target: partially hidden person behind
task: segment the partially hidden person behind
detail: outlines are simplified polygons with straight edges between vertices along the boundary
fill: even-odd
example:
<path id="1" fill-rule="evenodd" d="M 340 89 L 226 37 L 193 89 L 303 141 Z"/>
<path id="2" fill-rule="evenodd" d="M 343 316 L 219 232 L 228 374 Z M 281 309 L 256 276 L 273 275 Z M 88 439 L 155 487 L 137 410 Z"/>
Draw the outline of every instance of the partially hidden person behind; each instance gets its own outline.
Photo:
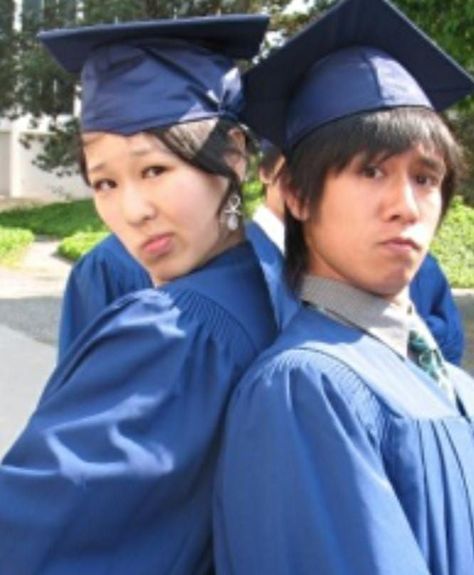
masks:
<path id="1" fill-rule="evenodd" d="M 216 565 L 218 574 L 275 575 L 308 575 L 318 573 L 336 575 L 468 575 L 474 566 L 474 380 L 459 368 L 444 361 L 428 329 L 410 302 L 408 287 L 429 248 L 430 242 L 453 196 L 462 165 L 462 152 L 439 112 L 474 91 L 474 80 L 389 3 L 383 0 L 345 0 L 251 70 L 247 77 L 246 123 L 284 150 L 286 162 L 282 176 L 286 206 L 286 270 L 302 301 L 301 309 L 277 340 L 251 367 L 230 401 L 215 493 L 214 530 Z"/>
<path id="2" fill-rule="evenodd" d="M 75 341 L 53 373 L 27 425 L 0 465 L 0 572 L 19 575 L 94 574 L 206 574 L 212 569 L 211 532 L 211 494 L 224 412 L 231 391 L 254 357 L 276 337 L 276 327 L 266 285 L 252 247 L 246 242 L 240 210 L 242 180 L 246 166 L 246 133 L 237 120 L 243 96 L 235 58 L 250 58 L 257 52 L 267 24 L 266 16 L 231 16 L 110 25 L 44 32 L 39 37 L 58 62 L 69 72 L 82 72 L 82 117 L 83 169 L 93 191 L 96 210 L 114 234 L 147 271 L 156 287 L 127 295 L 109 306 Z"/>
<path id="3" fill-rule="evenodd" d="M 454 298 L 449 282 L 435 257 L 428 253 L 410 285 L 410 297 L 415 306 L 418 313 L 426 323 L 435 339 L 445 359 L 457 365 L 461 365 L 465 348 L 465 337 L 462 317 Z"/>

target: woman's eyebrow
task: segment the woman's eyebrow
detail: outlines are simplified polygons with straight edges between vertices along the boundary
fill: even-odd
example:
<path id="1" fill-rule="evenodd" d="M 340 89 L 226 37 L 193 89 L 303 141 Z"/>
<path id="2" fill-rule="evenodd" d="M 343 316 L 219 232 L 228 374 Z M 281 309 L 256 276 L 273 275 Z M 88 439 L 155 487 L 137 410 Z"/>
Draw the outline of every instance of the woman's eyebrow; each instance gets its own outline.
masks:
<path id="1" fill-rule="evenodd" d="M 139 148 L 130 150 L 130 155 L 134 157 L 142 157 L 157 151 L 152 148 Z M 108 164 L 107 161 L 101 161 L 87 169 L 88 173 L 94 173 L 106 169 Z M 161 153 L 161 149 L 159 152 Z"/>
<path id="2" fill-rule="evenodd" d="M 143 157 L 155 153 L 166 156 L 173 156 L 172 152 L 165 149 L 160 148 L 150 145 L 146 145 L 141 147 L 132 148 L 129 152 L 132 157 Z M 98 163 L 87 169 L 88 173 L 94 173 L 102 170 L 107 168 L 107 161 L 98 162 Z M 90 144 L 95 140 L 93 139 L 89 139 L 83 142 L 83 146 L 85 147 Z"/>
<path id="3" fill-rule="evenodd" d="M 101 162 L 97 164 L 92 166 L 93 167 L 87 167 L 87 174 L 94 173 L 101 171 L 106 168 L 107 164 L 106 162 Z"/>
<path id="4" fill-rule="evenodd" d="M 162 155 L 169 156 L 173 156 L 173 153 L 169 150 L 156 143 L 159 145 L 153 145 L 152 143 L 146 144 L 142 147 L 132 148 L 131 151 L 131 155 L 136 156 L 144 156 L 148 154 L 155 153 Z"/>
<path id="5" fill-rule="evenodd" d="M 161 150 L 157 150 L 149 147 L 145 148 L 131 149 L 131 155 L 137 157 L 142 157 L 154 152 L 161 152 Z"/>

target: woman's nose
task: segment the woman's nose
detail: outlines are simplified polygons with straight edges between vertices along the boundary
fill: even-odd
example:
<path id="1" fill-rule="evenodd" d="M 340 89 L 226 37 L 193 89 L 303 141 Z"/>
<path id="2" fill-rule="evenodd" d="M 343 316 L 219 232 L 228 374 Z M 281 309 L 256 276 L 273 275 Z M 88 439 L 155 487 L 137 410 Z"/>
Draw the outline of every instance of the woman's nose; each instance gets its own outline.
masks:
<path id="1" fill-rule="evenodd" d="M 156 214 L 156 207 L 147 194 L 142 192 L 132 185 L 127 185 L 124 189 L 122 195 L 122 213 L 127 222 L 133 225 L 137 225 L 145 221 L 153 218 Z"/>

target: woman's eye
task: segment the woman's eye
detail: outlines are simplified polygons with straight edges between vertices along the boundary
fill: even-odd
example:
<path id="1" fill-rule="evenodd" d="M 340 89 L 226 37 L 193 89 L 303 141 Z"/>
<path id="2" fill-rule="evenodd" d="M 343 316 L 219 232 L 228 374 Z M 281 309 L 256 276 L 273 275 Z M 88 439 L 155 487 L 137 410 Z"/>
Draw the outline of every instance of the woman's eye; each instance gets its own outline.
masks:
<path id="1" fill-rule="evenodd" d="M 102 179 L 95 181 L 91 182 L 91 186 L 94 191 L 97 192 L 102 192 L 107 191 L 114 188 L 115 186 L 115 182 L 111 180 L 107 179 Z"/>
<path id="2" fill-rule="evenodd" d="M 143 170 L 143 177 L 148 178 L 154 178 L 162 174 L 165 170 L 165 168 L 161 166 L 151 166 Z"/>

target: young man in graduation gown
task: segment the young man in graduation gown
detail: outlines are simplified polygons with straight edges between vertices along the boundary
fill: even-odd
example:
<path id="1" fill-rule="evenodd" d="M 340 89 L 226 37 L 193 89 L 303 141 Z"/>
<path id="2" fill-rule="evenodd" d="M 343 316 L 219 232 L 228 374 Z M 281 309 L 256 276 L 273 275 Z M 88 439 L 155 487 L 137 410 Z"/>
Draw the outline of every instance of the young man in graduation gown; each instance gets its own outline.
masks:
<path id="1" fill-rule="evenodd" d="M 294 303 L 298 301 L 289 291 L 283 280 L 280 286 L 277 277 L 284 265 L 278 252 L 284 253 L 285 230 L 284 225 L 284 205 L 279 178 L 283 157 L 279 149 L 267 140 L 262 140 L 261 145 L 262 155 L 259 167 L 259 177 L 264 185 L 264 200 L 257 208 L 246 228 L 247 234 L 254 247 L 267 275 L 274 305 L 280 325 L 284 327 L 292 317 L 297 308 Z M 444 357 L 458 366 L 461 362 L 464 350 L 464 331 L 461 316 L 456 304 L 448 281 L 436 259 L 428 252 L 410 285 L 410 298 L 418 312 L 429 328 Z"/>
<path id="2" fill-rule="evenodd" d="M 474 380 L 460 369 L 444 361 L 428 329 L 410 302 L 407 288 L 429 248 L 430 242 L 455 190 L 462 152 L 438 113 L 474 91 L 474 81 L 394 7 L 384 0 L 346 0 L 254 68 L 247 76 L 248 102 L 245 117 L 252 128 L 284 149 L 287 164 L 282 175 L 287 209 L 286 264 L 290 280 L 298 289 L 303 306 L 279 338 L 255 363 L 238 387 L 230 404 L 216 487 L 214 514 L 214 547 L 218 574 L 275 575 L 469 575 L 474 567 Z"/>

